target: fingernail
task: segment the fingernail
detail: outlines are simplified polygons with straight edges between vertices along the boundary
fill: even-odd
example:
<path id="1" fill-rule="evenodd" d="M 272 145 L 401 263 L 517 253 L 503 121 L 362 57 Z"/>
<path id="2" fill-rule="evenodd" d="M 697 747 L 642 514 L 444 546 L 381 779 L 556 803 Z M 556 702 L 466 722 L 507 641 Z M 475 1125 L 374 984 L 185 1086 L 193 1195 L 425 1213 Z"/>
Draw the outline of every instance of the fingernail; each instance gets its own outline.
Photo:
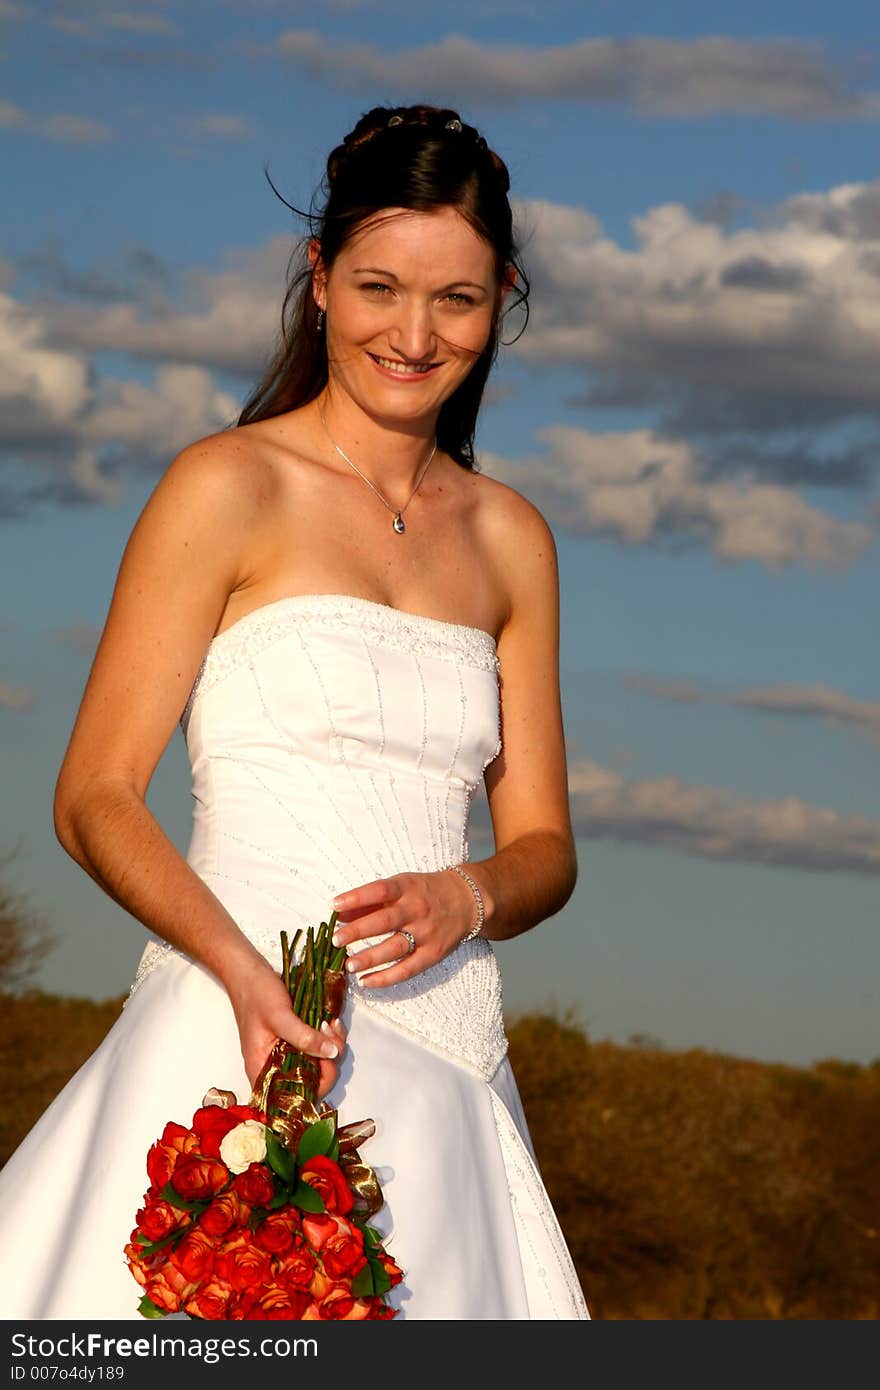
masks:
<path id="1" fill-rule="evenodd" d="M 346 961 L 346 971 L 353 972 L 357 967 L 357 963 L 354 958 L 351 958 Z"/>
<path id="2" fill-rule="evenodd" d="M 322 1055 L 328 1059 L 337 1057 L 339 1053 L 339 1048 L 332 1044 L 328 1043 L 322 1047 Z"/>
<path id="3" fill-rule="evenodd" d="M 334 931 L 332 938 L 332 944 L 336 947 L 340 946 L 342 942 L 340 934 L 338 931 Z"/>
<path id="4" fill-rule="evenodd" d="M 330 1024 L 325 1020 L 320 1023 L 320 1031 L 326 1034 L 331 1032 Z"/>

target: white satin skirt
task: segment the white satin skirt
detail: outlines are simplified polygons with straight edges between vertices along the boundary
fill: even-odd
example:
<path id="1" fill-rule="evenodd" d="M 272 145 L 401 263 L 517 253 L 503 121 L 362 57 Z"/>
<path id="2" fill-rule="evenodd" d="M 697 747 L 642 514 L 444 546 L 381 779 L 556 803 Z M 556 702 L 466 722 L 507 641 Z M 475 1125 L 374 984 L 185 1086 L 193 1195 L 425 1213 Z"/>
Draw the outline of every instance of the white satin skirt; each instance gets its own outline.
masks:
<path id="1" fill-rule="evenodd" d="M 404 1272 L 404 1281 L 387 1296 L 402 1318 L 466 1320 L 590 1318 L 567 1246 L 540 1177 L 510 1063 L 505 1057 L 491 1081 L 424 1046 L 349 997 L 343 1015 L 349 1038 L 337 1082 L 325 1101 L 338 1108 L 340 1124 L 371 1118 L 377 1133 L 361 1146 L 361 1155 L 377 1172 L 386 1204 L 370 1223 L 382 1231 L 388 1249 Z M 234 1091 L 243 1103 L 250 1097 L 232 1010 L 225 991 L 207 970 L 172 953 L 141 982 L 103 1042 L 65 1087 L 0 1172 L 0 1281 L 5 1319 L 138 1319 L 139 1289 L 122 1255 L 147 1188 L 146 1155 L 169 1119 L 188 1126 L 210 1085 Z"/>

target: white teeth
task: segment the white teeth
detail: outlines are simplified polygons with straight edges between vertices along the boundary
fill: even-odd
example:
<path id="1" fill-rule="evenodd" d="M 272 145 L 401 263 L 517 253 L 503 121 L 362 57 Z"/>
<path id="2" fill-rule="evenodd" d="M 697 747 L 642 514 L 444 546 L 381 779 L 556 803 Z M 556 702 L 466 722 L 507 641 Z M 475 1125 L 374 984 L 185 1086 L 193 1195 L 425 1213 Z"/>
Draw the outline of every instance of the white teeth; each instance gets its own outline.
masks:
<path id="1" fill-rule="evenodd" d="M 382 366 L 399 374 L 417 375 L 421 375 L 425 374 L 432 369 L 431 365 L 423 366 L 416 366 L 403 364 L 395 360 L 373 355 L 375 360 Z"/>

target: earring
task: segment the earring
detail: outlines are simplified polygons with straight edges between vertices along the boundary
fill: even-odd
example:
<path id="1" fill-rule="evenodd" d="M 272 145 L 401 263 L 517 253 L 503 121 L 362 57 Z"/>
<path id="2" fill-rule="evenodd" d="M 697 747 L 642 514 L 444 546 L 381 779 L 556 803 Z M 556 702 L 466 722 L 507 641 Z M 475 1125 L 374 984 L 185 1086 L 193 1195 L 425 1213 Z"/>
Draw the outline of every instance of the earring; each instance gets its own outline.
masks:
<path id="1" fill-rule="evenodd" d="M 316 325 L 317 332 L 321 333 L 324 327 L 325 311 L 319 307 L 317 314 Z"/>

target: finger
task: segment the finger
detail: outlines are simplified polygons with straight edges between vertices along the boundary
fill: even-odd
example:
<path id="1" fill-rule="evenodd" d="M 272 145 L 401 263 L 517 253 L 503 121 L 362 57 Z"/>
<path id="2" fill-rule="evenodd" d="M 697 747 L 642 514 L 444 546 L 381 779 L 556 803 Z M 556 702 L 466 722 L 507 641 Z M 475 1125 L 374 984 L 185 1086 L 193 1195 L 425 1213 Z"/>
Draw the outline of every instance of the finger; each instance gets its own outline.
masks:
<path id="1" fill-rule="evenodd" d="M 413 960 L 418 961 L 418 953 L 414 952 L 397 963 L 381 968 L 360 977 L 358 983 L 367 988 L 380 988 L 399 983 L 410 978 L 419 973 L 420 969 L 425 968 L 417 963 L 413 965 Z"/>
<path id="2" fill-rule="evenodd" d="M 353 939 L 350 933 L 351 923 L 350 919 L 356 914 L 362 914 L 365 909 L 376 909 L 396 902 L 402 894 L 403 885 L 395 878 L 377 880 L 337 896 L 333 901 L 334 909 L 343 920 L 337 920 L 332 940 L 334 945 L 344 944 L 344 939 Z"/>
<path id="3" fill-rule="evenodd" d="M 292 1014 L 278 1021 L 277 1035 L 294 1048 L 314 1057 L 332 1059 L 339 1055 L 340 1048 L 335 1040 L 327 1037 L 319 1031 L 310 1027 Z"/>
<path id="4" fill-rule="evenodd" d="M 389 965 L 414 953 L 410 949 L 408 939 L 399 932 L 394 932 L 390 937 L 374 946 L 365 948 L 352 953 L 348 957 L 345 968 L 348 973 L 360 975 L 363 971 L 378 966 Z"/>
<path id="5" fill-rule="evenodd" d="M 324 1021 L 321 1025 L 320 1030 L 325 1037 L 336 1043 L 341 1054 L 346 1044 L 346 1034 L 338 1019 L 330 1022 Z"/>

